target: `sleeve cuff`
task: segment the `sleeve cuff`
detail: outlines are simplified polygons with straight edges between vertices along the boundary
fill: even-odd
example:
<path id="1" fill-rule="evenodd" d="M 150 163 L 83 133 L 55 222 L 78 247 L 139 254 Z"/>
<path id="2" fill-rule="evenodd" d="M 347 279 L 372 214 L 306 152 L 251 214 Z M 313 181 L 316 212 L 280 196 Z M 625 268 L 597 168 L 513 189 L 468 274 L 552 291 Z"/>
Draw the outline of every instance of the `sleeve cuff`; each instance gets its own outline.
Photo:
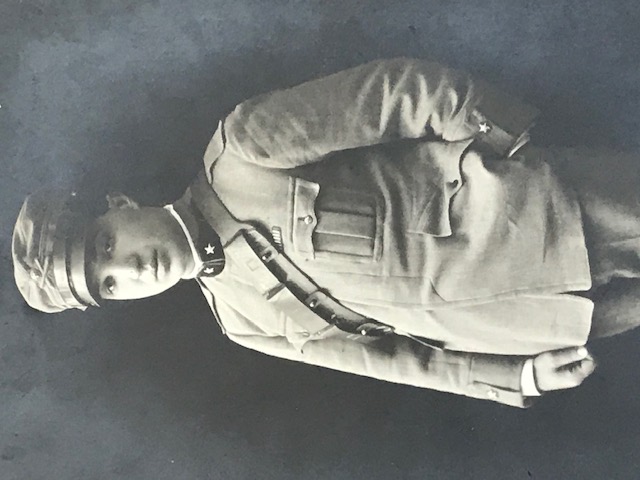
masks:
<path id="1" fill-rule="evenodd" d="M 525 361 L 522 371 L 521 376 L 521 384 L 522 394 L 529 397 L 540 396 L 541 394 L 536 385 L 534 374 L 533 358 L 530 358 Z"/>

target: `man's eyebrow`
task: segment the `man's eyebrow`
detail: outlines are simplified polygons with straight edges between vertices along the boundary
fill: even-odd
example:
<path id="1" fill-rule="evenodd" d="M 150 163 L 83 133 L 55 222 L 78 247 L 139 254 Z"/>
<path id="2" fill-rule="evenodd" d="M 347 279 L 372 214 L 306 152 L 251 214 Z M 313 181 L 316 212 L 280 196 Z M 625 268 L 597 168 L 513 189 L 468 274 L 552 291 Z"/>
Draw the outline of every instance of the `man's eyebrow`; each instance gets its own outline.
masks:
<path id="1" fill-rule="evenodd" d="M 95 262 L 97 259 L 96 245 L 96 241 L 102 230 L 96 222 L 92 222 L 92 224 L 88 226 L 85 232 L 85 263 Z"/>
<path id="2" fill-rule="evenodd" d="M 85 235 L 85 278 L 91 294 L 97 299 L 102 298 L 100 291 L 100 287 L 95 274 L 97 259 L 96 242 L 103 229 L 94 221 L 87 227 Z"/>

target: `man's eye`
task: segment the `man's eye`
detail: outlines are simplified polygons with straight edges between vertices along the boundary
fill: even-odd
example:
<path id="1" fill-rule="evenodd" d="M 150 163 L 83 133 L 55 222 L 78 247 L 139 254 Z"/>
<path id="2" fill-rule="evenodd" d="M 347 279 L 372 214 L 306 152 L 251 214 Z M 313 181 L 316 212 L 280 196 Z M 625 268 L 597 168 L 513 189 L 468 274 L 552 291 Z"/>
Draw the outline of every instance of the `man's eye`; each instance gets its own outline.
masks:
<path id="1" fill-rule="evenodd" d="M 114 293 L 115 289 L 115 280 L 110 276 L 104 280 L 104 289 L 111 295 Z"/>
<path id="2" fill-rule="evenodd" d="M 112 253 L 113 249 L 113 242 L 111 238 L 107 238 L 105 241 L 104 248 L 105 253 L 109 254 Z"/>

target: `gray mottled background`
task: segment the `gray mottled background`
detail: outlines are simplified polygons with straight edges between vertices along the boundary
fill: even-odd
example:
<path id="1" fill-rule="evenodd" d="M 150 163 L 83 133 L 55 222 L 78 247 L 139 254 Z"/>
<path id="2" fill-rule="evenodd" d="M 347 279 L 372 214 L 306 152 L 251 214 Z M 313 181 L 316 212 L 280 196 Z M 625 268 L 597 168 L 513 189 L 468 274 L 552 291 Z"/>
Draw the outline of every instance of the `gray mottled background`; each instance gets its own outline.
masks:
<path id="1" fill-rule="evenodd" d="M 1 480 L 72 479 L 484 479 L 639 478 L 640 410 L 640 335 L 632 334 L 593 346 L 601 367 L 581 389 L 543 398 L 533 409 L 525 411 L 486 402 L 378 382 L 278 360 L 237 347 L 222 337 L 195 285 L 181 285 L 166 296 L 95 311 L 46 316 L 26 308 L 13 285 L 9 236 L 23 196 L 46 183 L 82 184 L 99 193 L 111 185 L 145 201 L 171 200 L 188 185 L 218 118 L 244 98 L 377 58 L 400 55 L 431 58 L 502 83 L 543 109 L 545 115 L 536 132 L 537 143 L 605 145 L 640 151 L 640 22 L 638 1 L 415 0 L 411 1 L 85 0 L 3 0 L 0 6 L 0 182 L 3 208 L 0 212 L 0 476 Z"/>

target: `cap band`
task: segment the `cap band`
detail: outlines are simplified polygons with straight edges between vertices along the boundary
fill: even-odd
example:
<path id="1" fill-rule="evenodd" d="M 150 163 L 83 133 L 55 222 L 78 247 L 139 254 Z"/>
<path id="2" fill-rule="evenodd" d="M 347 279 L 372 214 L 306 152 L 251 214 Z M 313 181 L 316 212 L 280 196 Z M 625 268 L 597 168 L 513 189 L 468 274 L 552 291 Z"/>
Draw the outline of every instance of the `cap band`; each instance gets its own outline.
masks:
<path id="1" fill-rule="evenodd" d="M 68 237 L 67 246 L 68 246 L 67 255 L 67 270 L 71 291 L 82 304 L 89 306 L 99 306 L 97 302 L 92 295 L 89 288 L 86 276 L 85 247 L 86 229 L 78 229 L 75 235 Z"/>
<path id="2" fill-rule="evenodd" d="M 85 230 L 79 226 L 79 218 L 68 212 L 68 214 L 59 216 L 55 237 L 53 241 L 52 261 L 55 282 L 58 292 L 67 308 L 75 308 L 84 309 L 88 306 L 98 306 L 98 303 L 90 293 L 85 273 Z"/>

